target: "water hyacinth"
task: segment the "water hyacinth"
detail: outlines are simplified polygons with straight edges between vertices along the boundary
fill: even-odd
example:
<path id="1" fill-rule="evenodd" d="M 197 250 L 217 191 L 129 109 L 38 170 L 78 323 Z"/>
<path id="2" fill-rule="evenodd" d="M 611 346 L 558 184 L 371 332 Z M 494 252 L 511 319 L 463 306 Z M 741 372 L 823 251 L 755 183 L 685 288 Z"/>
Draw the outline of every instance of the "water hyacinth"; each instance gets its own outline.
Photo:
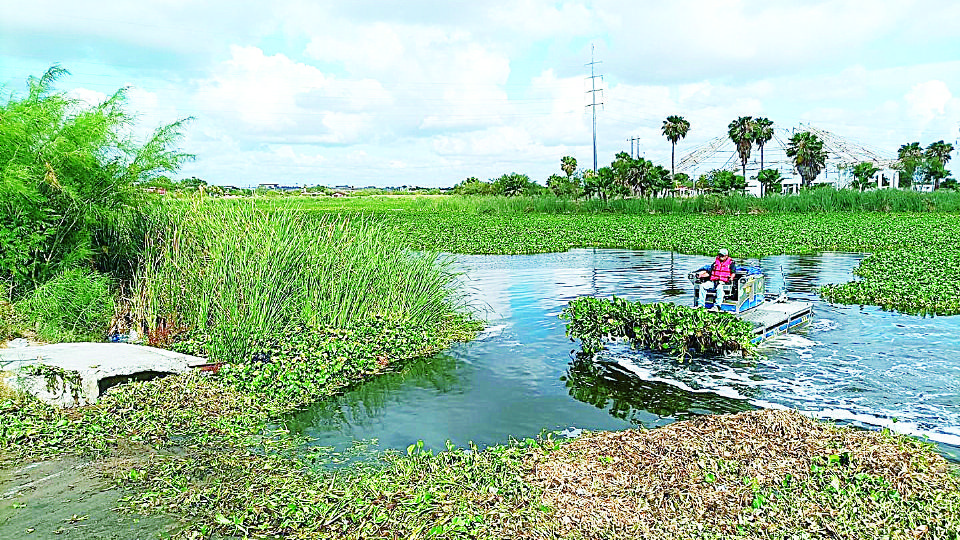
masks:
<path id="1" fill-rule="evenodd" d="M 566 334 L 571 340 L 580 339 L 583 352 L 592 353 L 601 351 L 606 340 L 626 339 L 634 346 L 665 352 L 683 357 L 691 353 L 703 354 L 737 352 L 744 354 L 751 352 L 752 325 L 729 314 L 721 312 L 715 313 L 669 303 L 650 303 L 632 302 L 615 296 L 610 299 L 583 297 L 572 300 L 560 315 L 561 319 L 568 320 Z"/>

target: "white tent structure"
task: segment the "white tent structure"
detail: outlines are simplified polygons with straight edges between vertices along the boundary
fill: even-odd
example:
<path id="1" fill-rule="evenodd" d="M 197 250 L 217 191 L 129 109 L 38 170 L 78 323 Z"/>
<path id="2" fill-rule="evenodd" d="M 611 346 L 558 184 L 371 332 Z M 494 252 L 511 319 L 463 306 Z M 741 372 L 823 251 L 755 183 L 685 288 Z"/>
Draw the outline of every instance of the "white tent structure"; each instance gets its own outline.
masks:
<path id="1" fill-rule="evenodd" d="M 826 166 L 814 182 L 816 184 L 829 183 L 839 188 L 848 186 L 853 179 L 849 169 L 861 162 L 872 162 L 879 170 L 873 177 L 880 187 L 899 187 L 899 175 L 894 166 L 896 159 L 886 155 L 881 151 L 844 138 L 825 130 L 808 125 L 801 125 L 793 129 L 775 128 L 773 137 L 763 148 L 763 168 L 778 170 L 783 178 L 783 190 L 789 192 L 798 191 L 802 179 L 794 167 L 792 160 L 785 154 L 789 138 L 795 134 L 806 131 L 812 132 L 823 141 L 827 155 Z M 738 174 L 742 173 L 740 158 L 735 143 L 725 134 L 710 140 L 678 159 L 675 172 L 688 174 L 694 180 L 713 170 L 729 170 Z M 760 184 L 755 178 L 760 169 L 760 150 L 754 145 L 746 167 L 748 192 L 760 195 Z"/>

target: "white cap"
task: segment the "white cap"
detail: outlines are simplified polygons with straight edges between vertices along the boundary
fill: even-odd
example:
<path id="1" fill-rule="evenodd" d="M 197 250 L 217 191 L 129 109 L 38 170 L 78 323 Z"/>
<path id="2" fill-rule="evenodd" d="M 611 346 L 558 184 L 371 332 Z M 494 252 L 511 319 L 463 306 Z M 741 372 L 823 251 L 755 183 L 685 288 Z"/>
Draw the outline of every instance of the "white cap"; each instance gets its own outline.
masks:
<path id="1" fill-rule="evenodd" d="M 725 248 L 721 248 L 719 251 L 719 255 L 726 256 L 728 256 L 728 250 Z"/>

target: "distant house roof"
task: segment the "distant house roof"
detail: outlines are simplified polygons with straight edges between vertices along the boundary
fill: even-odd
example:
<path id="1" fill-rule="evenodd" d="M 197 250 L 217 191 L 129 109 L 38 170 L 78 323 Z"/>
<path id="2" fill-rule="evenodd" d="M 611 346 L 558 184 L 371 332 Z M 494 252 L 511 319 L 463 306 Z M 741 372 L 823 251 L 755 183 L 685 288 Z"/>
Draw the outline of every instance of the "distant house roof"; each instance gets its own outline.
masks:
<path id="1" fill-rule="evenodd" d="M 260 183 L 259 185 L 258 183 L 258 188 L 265 189 L 279 189 L 280 187 L 281 186 L 277 183 Z"/>

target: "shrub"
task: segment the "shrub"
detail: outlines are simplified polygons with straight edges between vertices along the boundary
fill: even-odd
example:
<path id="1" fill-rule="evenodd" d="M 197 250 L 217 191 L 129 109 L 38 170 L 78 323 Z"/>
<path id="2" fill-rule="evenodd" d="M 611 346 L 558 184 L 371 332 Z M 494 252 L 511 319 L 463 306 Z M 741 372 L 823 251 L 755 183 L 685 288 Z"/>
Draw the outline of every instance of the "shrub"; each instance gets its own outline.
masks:
<path id="1" fill-rule="evenodd" d="M 16 310 L 26 324 L 35 331 L 39 339 L 51 342 L 100 341 L 104 339 L 115 305 L 112 289 L 112 280 L 109 276 L 85 269 L 72 269 L 64 272 L 35 289 L 31 294 L 16 304 Z"/>
<path id="2" fill-rule="evenodd" d="M 171 149 L 178 139 L 184 120 L 161 127 L 142 145 L 129 137 L 132 118 L 124 109 L 125 94 L 123 88 L 98 105 L 89 106 L 54 90 L 54 83 L 68 72 L 56 65 L 39 78 L 30 77 L 26 96 L 13 96 L 0 106 L 0 268 L 0 281 L 9 287 L 9 297 L 21 299 L 39 285 L 68 269 L 91 264 L 99 254 L 107 254 L 101 262 L 110 267 L 128 265 L 111 255 L 126 256 L 126 250 L 116 251 L 112 240 L 136 237 L 123 231 L 130 218 L 118 215 L 139 207 L 139 185 L 167 172 L 176 171 L 182 162 L 192 156 Z"/>

